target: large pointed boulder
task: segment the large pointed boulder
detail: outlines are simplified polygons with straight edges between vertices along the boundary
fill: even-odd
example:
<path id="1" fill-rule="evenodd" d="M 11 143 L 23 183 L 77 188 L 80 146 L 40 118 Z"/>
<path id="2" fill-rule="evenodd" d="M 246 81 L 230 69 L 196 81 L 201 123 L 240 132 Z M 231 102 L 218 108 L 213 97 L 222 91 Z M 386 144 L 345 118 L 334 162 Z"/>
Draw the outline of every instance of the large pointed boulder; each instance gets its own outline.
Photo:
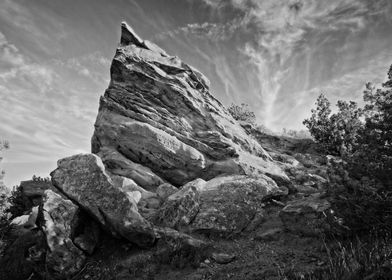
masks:
<path id="1" fill-rule="evenodd" d="M 287 177 L 260 145 L 246 133 L 239 123 L 235 121 L 222 104 L 210 94 L 208 79 L 201 73 L 178 58 L 170 55 L 152 43 L 141 39 L 127 24 L 123 22 L 120 43 L 111 66 L 111 82 L 100 102 L 99 112 L 95 124 L 95 130 L 92 140 L 92 152 L 100 156 L 106 166 L 112 173 L 130 178 L 147 190 L 153 190 L 166 181 L 177 187 L 197 178 L 208 180 L 222 174 L 269 174 L 287 181 Z"/>
<path id="2" fill-rule="evenodd" d="M 46 265 L 48 268 L 50 275 L 55 279 L 66 279 L 79 271 L 84 263 L 85 259 L 84 253 L 75 245 L 71 239 L 73 232 L 73 228 L 72 227 L 77 217 L 78 210 L 78 206 L 74 205 L 70 200 L 65 199 L 51 190 L 46 190 L 43 197 L 43 204 L 42 209 L 44 222 L 42 229 L 45 234 L 48 247 L 46 254 Z"/>
<path id="3" fill-rule="evenodd" d="M 79 154 L 58 161 L 58 168 L 51 173 L 53 185 L 79 206 L 93 217 L 105 228 L 113 234 L 124 238 L 135 244 L 143 247 L 152 245 L 155 238 L 151 224 L 140 215 L 135 201 L 129 197 L 127 193 L 119 187 L 114 184 L 110 176 L 106 173 L 105 168 L 101 160 L 98 156 L 91 154 Z"/>

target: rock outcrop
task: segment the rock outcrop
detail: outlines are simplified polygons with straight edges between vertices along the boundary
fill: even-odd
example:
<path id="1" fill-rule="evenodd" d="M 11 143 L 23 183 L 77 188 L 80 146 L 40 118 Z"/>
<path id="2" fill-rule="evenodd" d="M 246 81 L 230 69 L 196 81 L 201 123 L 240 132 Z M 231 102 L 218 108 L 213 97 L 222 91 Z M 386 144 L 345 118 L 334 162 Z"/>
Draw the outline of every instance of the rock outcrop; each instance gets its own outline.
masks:
<path id="1" fill-rule="evenodd" d="M 135 201 L 131 200 L 123 190 L 115 186 L 112 180 L 106 172 L 103 164 L 100 158 L 92 154 L 81 154 L 62 159 L 58 161 L 58 168 L 51 173 L 53 185 L 57 188 L 75 203 L 88 213 L 105 228 L 114 235 L 121 236 L 131 242 L 143 247 L 152 245 L 155 239 L 152 227 L 139 213 Z"/>
<path id="2" fill-rule="evenodd" d="M 206 182 L 200 179 L 190 182 L 184 186 L 177 192 L 168 197 L 159 212 L 158 222 L 164 223 L 167 226 L 173 227 L 185 231 L 224 236 L 233 235 L 239 233 L 243 230 L 256 218 L 262 204 L 266 199 L 287 194 L 287 190 L 285 191 L 278 187 L 274 181 L 265 175 L 254 176 L 237 175 L 233 176 L 218 177 Z"/>
<path id="3" fill-rule="evenodd" d="M 323 216 L 330 206 L 328 202 L 315 195 L 304 198 L 307 194 L 320 191 L 326 181 L 309 162 L 313 159 L 300 159 L 284 151 L 296 151 L 298 144 L 284 141 L 286 149 L 276 150 L 273 145 L 281 143 L 279 138 L 266 137 L 235 121 L 225 108 L 209 93 L 209 82 L 205 76 L 176 57 L 172 57 L 153 43 L 140 39 L 128 25 L 123 23 L 120 43 L 111 66 L 111 83 L 101 99 L 92 142 L 92 154 L 79 154 L 59 160 L 57 169 L 51 173 L 52 183 L 40 184 L 36 189 L 23 186 L 23 191 L 32 206 L 39 204 L 30 215 L 18 217 L 13 222 L 19 229 L 14 249 L 8 249 L 8 255 L 22 260 L 5 271 L 10 275 L 22 266 L 20 279 L 25 279 L 33 273 L 44 274 L 49 270 L 51 279 L 69 279 L 81 269 L 85 261 L 98 251 L 102 259 L 109 259 L 102 248 L 117 244 L 114 250 L 121 250 L 126 262 L 115 267 L 123 270 L 125 279 L 142 271 L 142 278 L 151 278 L 149 265 L 155 266 L 154 271 L 166 277 L 165 270 L 159 271 L 162 264 L 183 268 L 187 266 L 211 269 L 224 265 L 228 266 L 247 255 L 253 258 L 268 247 L 260 249 L 260 242 L 277 241 L 283 234 L 316 236 L 324 231 Z M 231 238 L 243 239 L 244 249 L 231 242 Z M 98 279 L 117 277 L 110 269 Z M 237 254 L 237 250 L 250 251 L 245 254 Z M 182 279 L 207 279 L 203 276 Z M 217 248 L 214 244 L 219 244 L 228 250 Z M 5 263 L 9 265 L 13 261 L 9 257 Z M 245 267 L 243 263 L 231 271 Z M 95 279 L 86 274 L 83 279 Z M 272 153 L 267 153 L 260 143 Z M 231 278 L 225 272 L 224 279 Z"/>
<path id="4" fill-rule="evenodd" d="M 296 200 L 291 202 L 282 209 L 279 215 L 286 229 L 294 233 L 299 234 L 306 236 L 317 236 L 328 230 L 330 226 L 326 221 L 328 216 L 330 216 L 331 205 L 326 199 L 322 199 L 317 193 L 308 197 L 301 199 Z"/>
<path id="5" fill-rule="evenodd" d="M 83 252 L 71 241 L 71 236 L 73 232 L 72 226 L 77 215 L 78 207 L 69 200 L 64 199 L 59 195 L 48 189 L 45 193 L 42 209 L 44 222 L 42 229 L 45 234 L 48 247 L 46 254 L 46 264 L 50 270 L 49 272 L 54 279 L 64 279 L 70 277 L 81 269 L 85 259 Z"/>
<path id="6" fill-rule="evenodd" d="M 209 82 L 205 76 L 176 57 L 170 56 L 164 51 L 152 43 L 139 38 L 127 24 L 123 22 L 120 46 L 117 50 L 111 66 L 111 81 L 109 87 L 101 98 L 99 112 L 95 125 L 95 130 L 92 140 L 92 152 L 100 156 L 110 172 L 133 179 L 136 183 L 147 190 L 153 190 L 165 181 L 178 187 L 197 178 L 209 180 L 221 174 L 268 174 L 287 180 L 286 175 L 273 161 L 264 149 L 251 137 L 244 130 L 231 116 L 223 106 L 209 93 Z"/>

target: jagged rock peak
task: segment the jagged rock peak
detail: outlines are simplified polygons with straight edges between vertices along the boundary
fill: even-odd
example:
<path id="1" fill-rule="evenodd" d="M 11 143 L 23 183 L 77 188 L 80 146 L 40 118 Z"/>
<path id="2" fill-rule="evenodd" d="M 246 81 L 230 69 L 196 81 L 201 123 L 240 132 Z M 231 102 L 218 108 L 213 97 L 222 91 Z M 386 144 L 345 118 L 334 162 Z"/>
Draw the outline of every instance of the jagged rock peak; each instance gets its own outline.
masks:
<path id="1" fill-rule="evenodd" d="M 146 49 L 155 52 L 159 53 L 162 56 L 166 57 L 168 56 L 165 51 L 160 48 L 156 45 L 146 40 L 141 39 L 136 33 L 131 26 L 129 26 L 124 20 L 121 24 L 121 35 L 120 44 L 123 46 L 131 45 L 135 45 L 137 47 Z"/>
<path id="2" fill-rule="evenodd" d="M 122 23 L 121 43 L 118 47 L 111 66 L 111 82 L 101 99 L 92 142 L 92 152 L 102 158 L 107 169 L 114 174 L 127 177 L 149 191 L 153 191 L 165 181 L 178 187 L 197 178 L 208 180 L 220 175 L 270 174 L 287 179 L 286 175 L 272 160 L 268 154 L 233 118 L 224 107 L 210 92 L 208 79 L 200 72 L 182 61 L 177 57 L 171 56 L 154 44 L 140 38 L 128 24 Z"/>
<path id="3" fill-rule="evenodd" d="M 144 47 L 145 48 L 144 42 L 143 41 L 129 25 L 124 21 L 121 24 L 121 44 L 124 45 L 134 44 L 140 47 Z"/>

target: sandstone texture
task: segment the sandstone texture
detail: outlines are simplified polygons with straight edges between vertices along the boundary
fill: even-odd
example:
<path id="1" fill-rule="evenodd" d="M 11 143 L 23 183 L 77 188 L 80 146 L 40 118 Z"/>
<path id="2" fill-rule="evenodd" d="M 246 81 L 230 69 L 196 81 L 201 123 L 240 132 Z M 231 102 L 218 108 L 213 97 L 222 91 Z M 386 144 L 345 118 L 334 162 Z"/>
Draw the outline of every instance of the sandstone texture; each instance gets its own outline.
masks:
<path id="1" fill-rule="evenodd" d="M 111 82 L 100 102 L 99 112 L 95 124 L 95 130 L 92 139 L 92 152 L 100 156 L 110 172 L 130 178 L 147 190 L 153 190 L 165 181 L 177 187 L 198 178 L 209 180 L 221 174 L 256 174 L 265 173 L 287 179 L 286 175 L 273 161 L 266 151 L 236 122 L 219 101 L 212 96 L 209 90 L 209 81 L 204 75 L 178 58 L 170 55 L 152 43 L 141 39 L 127 24 L 123 23 L 120 43 L 111 66 Z"/>
<path id="2" fill-rule="evenodd" d="M 45 234 L 48 247 L 46 255 L 46 263 L 50 269 L 50 274 L 55 278 L 65 279 L 79 271 L 84 263 L 85 257 L 82 251 L 74 245 L 71 239 L 73 222 L 76 218 L 78 207 L 69 200 L 64 199 L 59 195 L 50 190 L 46 190 L 44 195 L 43 208 L 43 212 L 44 224 L 42 228 Z"/>
<path id="3" fill-rule="evenodd" d="M 17 238 L 5 252 L 6 258 L 0 261 L 0 273 L 5 270 L 5 279 L 29 279 L 30 275 L 39 275 L 47 279 L 273 279 L 271 269 L 277 267 L 297 267 L 314 262 L 314 245 L 301 237 L 316 238 L 326 229 L 325 217 L 331 206 L 320 194 L 326 182 L 325 167 L 320 168 L 321 156 L 306 153 L 314 148 L 310 142 L 265 135 L 251 125 L 237 122 L 210 92 L 208 79 L 200 72 L 150 42 L 142 39 L 124 22 L 121 27 L 121 38 L 110 69 L 111 79 L 109 86 L 101 98 L 91 143 L 92 153 L 74 155 L 58 160 L 56 169 L 51 174 L 51 181 L 23 183 L 23 193 L 33 210 L 13 220 Z M 289 256 L 287 245 L 291 246 Z"/>
<path id="4" fill-rule="evenodd" d="M 98 221 L 106 229 L 116 235 L 119 235 L 133 243 L 142 246 L 150 246 L 154 241 L 154 235 L 151 225 L 138 213 L 137 206 L 133 200 L 129 199 L 125 191 L 113 185 L 113 181 L 106 172 L 103 164 L 100 158 L 92 154 L 81 154 L 66 158 L 58 161 L 58 168 L 51 173 L 53 185 L 60 190 L 69 198 Z"/>

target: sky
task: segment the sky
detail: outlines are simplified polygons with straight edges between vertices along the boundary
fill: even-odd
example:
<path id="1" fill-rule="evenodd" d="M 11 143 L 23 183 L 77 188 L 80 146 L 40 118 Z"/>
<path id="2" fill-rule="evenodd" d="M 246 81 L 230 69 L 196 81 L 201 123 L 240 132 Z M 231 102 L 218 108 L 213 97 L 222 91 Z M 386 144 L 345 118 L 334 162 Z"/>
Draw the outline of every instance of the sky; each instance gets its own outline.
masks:
<path id="1" fill-rule="evenodd" d="M 233 103 L 247 103 L 256 114 L 258 122 L 276 131 L 283 129 L 302 129 L 302 120 L 308 116 L 317 96 L 322 92 L 334 103 L 339 99 L 361 101 L 363 88 L 366 82 L 382 83 L 392 60 L 392 0 L 127 0 L 66 0 L 0 0 L 0 140 L 10 141 L 10 149 L 3 153 L 2 168 L 6 171 L 5 182 L 9 188 L 35 175 L 45 177 L 55 168 L 58 159 L 78 153 L 90 151 L 90 142 L 98 109 L 99 98 L 108 86 L 110 64 L 119 41 L 121 21 L 126 21 L 143 38 L 154 42 L 171 54 L 179 57 L 205 74 L 211 82 L 211 93 L 226 105 Z"/>

